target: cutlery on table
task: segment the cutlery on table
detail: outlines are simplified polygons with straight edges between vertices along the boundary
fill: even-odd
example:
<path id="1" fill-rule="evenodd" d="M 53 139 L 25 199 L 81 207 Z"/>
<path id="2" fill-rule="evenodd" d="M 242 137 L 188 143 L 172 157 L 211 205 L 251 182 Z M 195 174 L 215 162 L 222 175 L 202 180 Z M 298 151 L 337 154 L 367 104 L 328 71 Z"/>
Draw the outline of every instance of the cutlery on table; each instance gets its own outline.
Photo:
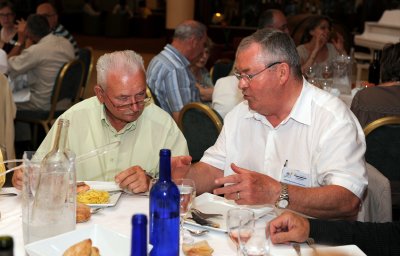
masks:
<path id="1" fill-rule="evenodd" d="M 202 236 L 208 233 L 210 231 L 205 229 L 203 230 L 192 230 L 187 228 L 183 228 L 186 230 L 192 235 L 198 237 L 198 236 Z"/>
<path id="2" fill-rule="evenodd" d="M 19 194 L 13 193 L 0 193 L 0 196 L 6 196 L 7 197 L 16 196 Z"/>
<path id="3" fill-rule="evenodd" d="M 316 249 L 315 242 L 313 238 L 308 238 L 306 241 L 306 242 L 311 249 L 312 249 L 315 256 L 318 256 L 318 253 Z"/>
<path id="4" fill-rule="evenodd" d="M 195 208 L 193 208 L 192 207 L 191 212 L 194 212 L 199 216 L 204 219 L 205 219 L 216 217 L 220 217 L 224 215 L 217 213 L 206 213 L 202 212 L 199 210 Z"/>
<path id="5" fill-rule="evenodd" d="M 219 224 L 203 218 L 199 216 L 196 212 L 192 212 L 192 219 L 197 223 L 201 225 L 210 226 L 210 227 L 219 228 L 220 226 Z"/>
<path id="6" fill-rule="evenodd" d="M 301 251 L 300 244 L 296 243 L 293 243 L 292 246 L 296 252 L 297 256 L 301 256 Z"/>

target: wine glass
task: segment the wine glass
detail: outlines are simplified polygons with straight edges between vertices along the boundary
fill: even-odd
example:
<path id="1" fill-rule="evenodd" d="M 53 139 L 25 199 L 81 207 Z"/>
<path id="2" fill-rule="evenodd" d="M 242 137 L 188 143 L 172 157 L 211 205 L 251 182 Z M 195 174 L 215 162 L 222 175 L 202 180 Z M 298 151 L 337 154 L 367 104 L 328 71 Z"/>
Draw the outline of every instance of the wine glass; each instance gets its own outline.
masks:
<path id="1" fill-rule="evenodd" d="M 229 210 L 227 214 L 227 228 L 229 236 L 235 244 L 237 248 L 237 255 L 239 256 L 241 255 L 240 250 L 240 246 L 245 243 L 251 237 L 253 230 L 255 222 L 255 216 L 253 211 L 249 209 L 239 208 L 235 208 Z M 238 232 L 241 228 L 242 232 Z M 240 239 L 241 243 L 238 243 Z"/>
<path id="2" fill-rule="evenodd" d="M 240 246 L 244 255 L 245 256 L 265 256 L 269 255 L 270 249 L 270 245 L 269 232 L 267 228 L 264 223 L 262 224 L 264 225 L 255 227 L 253 232 L 250 238 L 245 241 L 244 244 L 240 239 Z M 248 231 L 245 229 L 240 228 L 239 231 L 239 237 L 242 237 L 242 232 L 246 235 Z"/>
<path id="3" fill-rule="evenodd" d="M 196 195 L 195 183 L 192 179 L 188 179 L 185 178 L 181 179 L 175 179 L 174 182 L 177 186 L 180 192 L 180 231 L 181 243 L 193 243 L 194 240 L 188 233 L 184 232 L 183 225 L 188 212 L 190 212 L 191 207 L 194 199 Z"/>

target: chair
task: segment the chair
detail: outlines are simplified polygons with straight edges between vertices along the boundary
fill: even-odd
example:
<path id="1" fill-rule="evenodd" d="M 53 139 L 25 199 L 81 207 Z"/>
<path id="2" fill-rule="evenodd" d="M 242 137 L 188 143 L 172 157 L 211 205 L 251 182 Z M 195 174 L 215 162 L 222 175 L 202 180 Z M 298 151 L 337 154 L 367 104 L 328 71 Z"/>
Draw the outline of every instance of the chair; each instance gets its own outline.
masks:
<path id="1" fill-rule="evenodd" d="M 223 58 L 224 59 L 219 59 L 215 62 L 210 71 L 210 75 L 213 83 L 214 85 L 218 79 L 222 77 L 228 76 L 230 72 L 232 69 L 234 63 L 231 59 Z"/>
<path id="2" fill-rule="evenodd" d="M 195 162 L 199 161 L 203 155 L 204 151 L 214 144 L 222 128 L 223 121 L 219 114 L 208 106 L 204 104 L 197 102 L 193 102 L 195 103 L 190 103 L 184 106 L 180 113 L 178 121 L 178 125 L 185 137 L 188 143 L 189 153 L 192 157 L 192 161 Z"/>
<path id="3" fill-rule="evenodd" d="M 62 113 L 72 105 L 79 101 L 80 95 L 84 82 L 83 78 L 84 74 L 84 66 L 81 60 L 74 60 L 64 64 L 61 68 L 56 78 L 51 98 L 51 106 L 49 110 L 22 110 L 18 111 L 15 120 L 17 121 L 30 123 L 33 127 L 32 144 L 35 149 L 37 146 L 38 126 L 41 125 L 46 133 L 47 134 L 56 118 L 60 116 Z"/>
<path id="4" fill-rule="evenodd" d="M 391 187 L 392 207 L 394 211 L 400 210 L 400 116 L 392 116 L 390 117 L 384 117 L 374 121 L 367 125 L 364 129 L 364 131 L 366 138 L 367 147 L 365 155 L 366 162 L 372 165 L 380 171 L 385 176 L 389 179 Z"/>
<path id="5" fill-rule="evenodd" d="M 79 59 L 83 62 L 85 69 L 84 75 L 83 78 L 84 83 L 82 89 L 80 93 L 79 100 L 83 100 L 84 99 L 85 89 L 88 88 L 92 73 L 94 60 L 93 59 L 93 51 L 92 47 L 88 46 L 79 49 Z"/>

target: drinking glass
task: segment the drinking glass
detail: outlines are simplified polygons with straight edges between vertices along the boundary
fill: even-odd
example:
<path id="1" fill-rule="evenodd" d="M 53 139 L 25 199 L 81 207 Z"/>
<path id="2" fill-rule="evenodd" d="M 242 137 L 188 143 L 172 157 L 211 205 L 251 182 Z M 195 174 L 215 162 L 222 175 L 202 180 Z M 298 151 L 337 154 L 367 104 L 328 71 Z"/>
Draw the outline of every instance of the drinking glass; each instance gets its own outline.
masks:
<path id="1" fill-rule="evenodd" d="M 268 256 L 270 252 L 270 242 L 268 229 L 266 227 L 264 222 L 262 226 L 255 227 L 250 239 L 247 240 L 243 243 L 240 239 L 240 245 L 244 256 Z M 240 228 L 239 233 L 239 237 L 242 237 L 242 233 L 246 234 L 248 232 L 246 229 Z"/>
<path id="2" fill-rule="evenodd" d="M 227 214 L 227 228 L 230 239 L 235 243 L 237 250 L 237 255 L 240 256 L 241 254 L 240 246 L 246 243 L 246 241 L 250 239 L 254 228 L 255 220 L 255 216 L 253 211 L 249 209 L 239 208 L 235 208 L 229 210 Z M 239 232 L 240 229 L 243 232 Z M 240 239 L 241 243 L 238 243 Z"/>
<path id="3" fill-rule="evenodd" d="M 183 225 L 186 218 L 188 211 L 189 213 L 194 199 L 196 195 L 195 182 L 191 179 L 187 179 L 183 178 L 185 179 L 178 179 L 174 180 L 174 182 L 177 186 L 179 190 L 180 194 L 180 231 L 181 243 L 193 243 L 194 240 L 188 233 L 184 232 Z"/>

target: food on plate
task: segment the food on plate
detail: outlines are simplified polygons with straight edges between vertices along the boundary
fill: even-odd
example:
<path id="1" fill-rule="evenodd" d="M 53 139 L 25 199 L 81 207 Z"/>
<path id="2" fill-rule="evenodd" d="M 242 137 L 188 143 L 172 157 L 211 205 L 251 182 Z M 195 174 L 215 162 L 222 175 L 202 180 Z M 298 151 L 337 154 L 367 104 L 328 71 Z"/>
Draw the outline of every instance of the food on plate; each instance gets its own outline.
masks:
<path id="1" fill-rule="evenodd" d="M 77 182 L 77 188 L 76 193 L 85 192 L 89 190 L 90 190 L 90 186 L 84 182 Z"/>
<path id="2" fill-rule="evenodd" d="M 76 213 L 76 222 L 78 223 L 85 222 L 89 220 L 91 216 L 90 207 L 85 204 L 77 202 Z"/>
<path id="3" fill-rule="evenodd" d="M 212 255 L 213 251 L 214 251 L 209 245 L 207 241 L 203 240 L 192 244 L 184 244 L 182 245 L 182 249 L 185 255 L 188 256 L 208 256 Z"/>
<path id="4" fill-rule="evenodd" d="M 313 251 L 312 256 L 351 256 L 352 254 L 351 252 L 345 253 L 347 252 L 339 252 L 332 250 L 328 250 L 324 251 L 320 250 L 315 250 L 317 251 Z"/>
<path id="5" fill-rule="evenodd" d="M 91 239 L 89 238 L 90 239 L 86 239 L 75 244 L 68 248 L 63 254 L 63 256 L 99 256 L 99 249 L 96 247 L 94 247 L 93 248 Z"/>
<path id="6" fill-rule="evenodd" d="M 90 189 L 89 191 L 83 192 L 78 193 L 77 197 L 77 201 L 80 203 L 89 204 L 104 204 L 109 202 L 110 195 L 109 194 L 107 191 Z"/>

